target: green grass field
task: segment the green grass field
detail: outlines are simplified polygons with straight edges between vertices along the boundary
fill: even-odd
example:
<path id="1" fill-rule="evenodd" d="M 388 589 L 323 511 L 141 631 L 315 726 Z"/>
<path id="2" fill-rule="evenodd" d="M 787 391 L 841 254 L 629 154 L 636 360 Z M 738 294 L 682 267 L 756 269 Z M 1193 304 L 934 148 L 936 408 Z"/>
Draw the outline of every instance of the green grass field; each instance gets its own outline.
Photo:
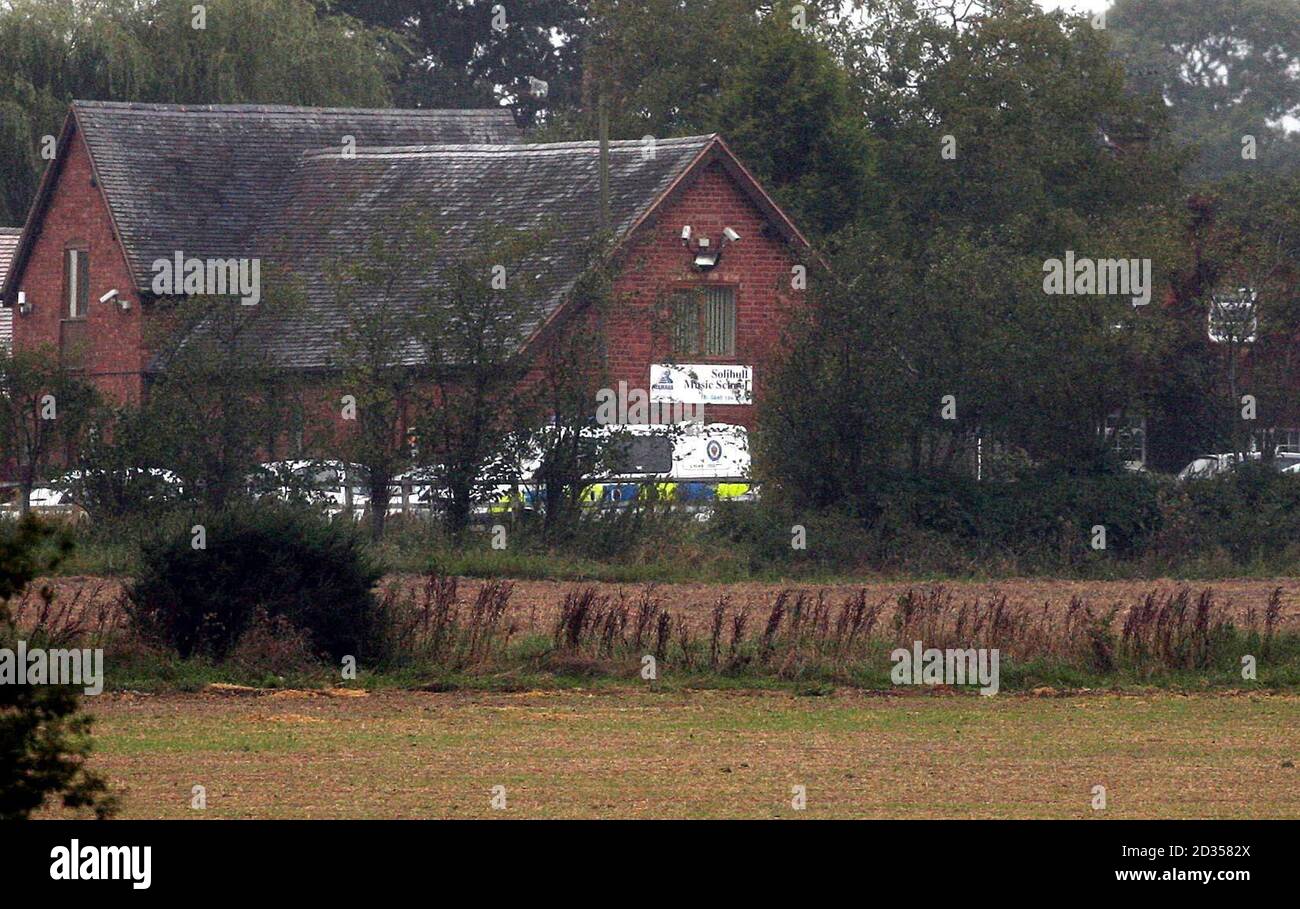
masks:
<path id="1" fill-rule="evenodd" d="M 123 818 L 762 818 L 785 817 L 856 818 L 1213 818 L 1300 817 L 1300 697 L 1262 694 L 1177 695 L 1165 693 L 1056 697 L 913 694 L 883 696 L 841 691 L 827 697 L 799 697 L 787 692 L 600 690 L 513 693 L 327 692 L 292 691 L 147 695 L 110 693 L 87 704 L 97 716 L 95 766 L 109 777 L 122 799 Z M 807 810 L 792 808 L 793 786 L 806 786 Z M 1106 786 L 1107 808 L 1093 810 L 1093 786 Z M 195 785 L 206 787 L 207 808 L 190 808 Z M 496 786 L 505 787 L 505 810 L 490 805 Z"/>

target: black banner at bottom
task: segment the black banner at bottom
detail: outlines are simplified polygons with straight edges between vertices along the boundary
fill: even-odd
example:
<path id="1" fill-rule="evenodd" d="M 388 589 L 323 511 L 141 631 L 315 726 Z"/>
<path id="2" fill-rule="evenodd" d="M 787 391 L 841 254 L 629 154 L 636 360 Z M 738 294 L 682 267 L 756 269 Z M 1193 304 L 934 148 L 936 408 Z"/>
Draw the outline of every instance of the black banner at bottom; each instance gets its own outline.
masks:
<path id="1" fill-rule="evenodd" d="M 796 881 L 804 888 L 841 887 L 852 877 L 858 886 L 910 884 L 927 889 L 956 883 L 1008 884 L 1049 879 L 1069 892 L 1130 889 L 1184 894 L 1192 888 L 1229 898 L 1242 886 L 1294 879 L 1297 822 L 1157 821 L 1041 821 L 573 822 L 503 821 L 205 821 L 35 822 L 0 824 L 0 862 L 8 895 L 36 892 L 116 895 L 128 899 L 183 895 L 383 895 L 394 886 L 485 887 L 494 896 L 536 897 L 551 887 L 576 887 L 585 893 L 627 894 L 629 885 L 650 886 L 659 897 L 678 888 L 735 895 Z"/>

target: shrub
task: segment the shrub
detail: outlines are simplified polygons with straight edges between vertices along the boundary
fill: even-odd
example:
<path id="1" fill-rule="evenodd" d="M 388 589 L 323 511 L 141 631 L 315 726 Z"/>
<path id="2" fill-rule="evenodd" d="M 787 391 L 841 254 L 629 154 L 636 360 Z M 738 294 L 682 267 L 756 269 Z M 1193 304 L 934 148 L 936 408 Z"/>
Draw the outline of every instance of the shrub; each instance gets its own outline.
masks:
<path id="1" fill-rule="evenodd" d="M 262 614 L 271 621 L 286 619 L 307 636 L 314 651 L 336 660 L 347 654 L 377 662 L 385 658 L 381 614 L 373 589 L 382 572 L 365 552 L 355 528 L 342 521 L 331 523 L 307 510 L 278 506 L 242 506 L 194 521 L 203 528 L 205 548 L 197 548 L 191 529 L 166 534 L 143 544 L 140 575 L 130 587 L 128 612 L 137 629 L 175 648 L 183 658 L 199 654 L 222 660 Z"/>
<path id="2" fill-rule="evenodd" d="M 83 766 L 91 750 L 91 718 L 79 710 L 79 693 L 75 687 L 58 685 L 0 684 L 0 821 L 25 818 L 56 796 L 65 808 L 89 808 L 100 818 L 111 816 L 116 811 L 116 801 L 108 792 L 106 781 Z M 0 647 L 14 648 L 20 635 L 9 610 L 8 600 L 23 591 L 38 572 L 47 571 L 57 563 L 59 556 L 45 557 L 38 555 L 57 535 L 30 518 L 15 527 L 0 528 Z M 60 555 L 67 547 L 58 546 Z"/>
<path id="3" fill-rule="evenodd" d="M 1220 547 L 1228 552 L 1237 565 L 1248 565 L 1261 560 L 1280 570 L 1288 570 L 1294 567 L 1291 548 L 1300 537 L 1300 477 L 1281 473 L 1264 465 L 1246 462 L 1222 476 L 1189 482 L 1186 486 L 1185 506 L 1189 511 L 1192 536 L 1205 547 Z"/>
<path id="4" fill-rule="evenodd" d="M 880 473 L 867 502 L 844 501 L 838 509 L 818 511 L 796 506 L 774 490 L 755 506 L 720 508 L 710 532 L 749 551 L 754 568 L 773 565 L 791 568 L 801 564 L 843 574 L 864 568 L 921 573 L 965 573 L 981 570 L 1009 571 L 1069 567 L 1089 553 L 1090 531 L 1094 525 L 1106 526 L 1108 550 L 1125 558 L 1146 550 L 1164 518 L 1159 497 L 1160 483 L 1150 477 L 1123 474 L 1075 475 L 1057 472 L 1027 474 L 1012 482 L 979 482 L 968 476 L 952 474 L 930 476 Z M 794 524 L 806 529 L 807 551 L 793 550 L 790 544 Z"/>
<path id="5" fill-rule="evenodd" d="M 750 570 L 757 572 L 777 566 L 786 572 L 850 574 L 876 561 L 878 543 L 857 518 L 842 512 L 801 510 L 778 498 L 754 503 L 720 503 L 706 529 L 707 538 L 730 548 L 738 549 L 748 556 Z M 803 528 L 800 535 L 805 548 L 795 548 L 797 526 Z"/>

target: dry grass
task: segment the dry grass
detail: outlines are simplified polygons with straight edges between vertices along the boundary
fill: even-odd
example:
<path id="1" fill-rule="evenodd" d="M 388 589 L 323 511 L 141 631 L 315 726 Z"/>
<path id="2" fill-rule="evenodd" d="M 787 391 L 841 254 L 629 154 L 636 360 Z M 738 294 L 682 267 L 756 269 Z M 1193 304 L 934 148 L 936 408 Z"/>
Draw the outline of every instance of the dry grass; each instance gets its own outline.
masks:
<path id="1" fill-rule="evenodd" d="M 1101 605 L 1118 604 L 1121 621 L 1128 607 L 1140 602 L 1153 589 L 1166 593 L 1183 586 L 1212 591 L 1216 600 L 1229 606 L 1235 619 L 1242 623 L 1251 608 L 1262 614 L 1274 589 L 1280 589 L 1283 618 L 1278 630 L 1300 630 L 1300 577 L 1181 582 L 1170 580 L 1079 581 L 1043 579 L 1011 579 L 995 581 L 944 580 L 944 584 L 958 599 L 1005 597 L 1009 605 L 1040 605 L 1047 601 L 1064 612 L 1075 597 Z M 925 586 L 911 581 L 865 581 L 861 583 L 827 585 L 758 583 L 661 585 L 654 589 L 665 608 L 688 619 L 694 629 L 705 632 L 718 599 L 724 595 L 733 608 L 764 609 L 781 589 L 797 587 L 838 600 L 861 589 L 872 600 L 894 600 L 909 588 Z M 511 582 L 513 589 L 507 619 L 522 620 L 531 627 L 550 627 L 558 617 L 566 595 L 588 585 L 604 596 L 636 595 L 641 585 L 520 580 Z M 41 579 L 33 583 L 31 598 L 46 586 L 54 592 L 57 602 L 78 598 L 83 607 L 112 608 L 121 598 L 121 584 L 117 580 L 80 576 Z M 392 575 L 383 584 L 415 595 L 427 581 L 420 575 Z M 472 597 L 491 580 L 459 579 L 461 594 Z"/>

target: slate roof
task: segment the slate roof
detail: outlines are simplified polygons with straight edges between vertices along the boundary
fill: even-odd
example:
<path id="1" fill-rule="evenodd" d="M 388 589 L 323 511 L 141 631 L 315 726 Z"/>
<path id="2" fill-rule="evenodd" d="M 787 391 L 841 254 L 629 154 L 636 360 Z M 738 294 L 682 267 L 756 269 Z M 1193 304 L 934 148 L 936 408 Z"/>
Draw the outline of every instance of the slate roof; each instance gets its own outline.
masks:
<path id="1" fill-rule="evenodd" d="M 375 289 L 369 305 L 403 308 L 439 281 L 445 264 L 472 255 L 486 228 L 540 230 L 546 241 L 533 261 L 518 264 L 534 276 L 540 297 L 536 322 L 527 326 L 529 334 L 554 313 L 584 269 L 591 241 L 599 232 L 599 144 L 593 141 L 539 145 L 469 145 L 362 148 L 348 159 L 337 148 L 306 153 L 282 188 L 274 210 L 253 241 L 262 260 L 263 296 L 267 297 L 267 275 L 282 267 L 291 269 L 306 293 L 305 308 L 284 319 L 259 312 L 244 337 L 270 362 L 289 368 L 322 368 L 335 365 L 336 339 L 348 323 L 335 298 L 338 291 L 330 266 L 351 261 L 376 238 L 399 242 L 403 212 L 408 206 L 426 218 L 438 235 L 437 261 L 430 274 L 407 274 L 388 298 Z M 641 140 L 610 142 L 610 214 L 614 236 L 625 235 L 716 141 L 715 135 L 659 140 L 653 156 L 645 155 Z M 407 362 L 420 362 L 424 353 L 411 347 Z"/>
<path id="2" fill-rule="evenodd" d="M 333 109 L 256 105 L 176 105 L 75 100 L 71 109 L 89 148 L 139 287 L 148 287 L 152 261 L 173 256 L 176 250 L 213 257 L 251 255 L 248 243 L 275 203 L 275 191 L 297 166 L 305 149 L 341 146 L 346 136 L 352 136 L 358 146 L 460 143 L 518 143 L 520 134 L 508 109 L 474 110 L 399 110 Z"/>
<path id="3" fill-rule="evenodd" d="M 376 292 L 365 298 L 371 306 L 408 307 L 442 280 L 442 265 L 463 259 L 485 230 L 546 228 L 547 244 L 526 267 L 536 278 L 539 295 L 536 323 L 524 327 L 528 335 L 554 315 L 581 273 L 599 224 L 599 143 L 592 142 L 524 145 L 508 110 L 356 110 L 247 105 L 201 106 L 75 101 L 65 131 L 81 130 L 139 291 L 150 294 L 154 262 L 177 254 L 204 259 L 259 258 L 265 300 L 278 273 L 287 271 L 306 291 L 304 308 L 290 315 L 267 306 L 233 307 L 242 325 L 240 338 L 267 362 L 301 370 L 337 366 L 337 336 L 347 320 L 338 308 L 331 267 L 352 261 L 372 243 L 389 244 L 404 225 L 405 212 L 413 206 L 440 233 L 439 260 L 430 272 L 394 289 L 389 300 Z M 806 241 L 716 135 L 659 140 L 649 156 L 640 140 L 610 142 L 610 209 L 615 240 L 625 240 L 659 204 L 686 185 L 693 168 L 718 160 L 782 236 L 805 248 Z M 16 283 L 58 177 L 66 142 L 60 142 L 60 158 L 45 174 L 14 264 Z M 158 352 L 149 370 L 164 369 L 168 352 L 205 329 L 201 325 Z M 344 136 L 355 137 L 356 153 L 344 155 Z M 411 347 L 407 362 L 423 360 L 423 352 Z M 0 282 L 9 306 L 15 289 Z"/>

